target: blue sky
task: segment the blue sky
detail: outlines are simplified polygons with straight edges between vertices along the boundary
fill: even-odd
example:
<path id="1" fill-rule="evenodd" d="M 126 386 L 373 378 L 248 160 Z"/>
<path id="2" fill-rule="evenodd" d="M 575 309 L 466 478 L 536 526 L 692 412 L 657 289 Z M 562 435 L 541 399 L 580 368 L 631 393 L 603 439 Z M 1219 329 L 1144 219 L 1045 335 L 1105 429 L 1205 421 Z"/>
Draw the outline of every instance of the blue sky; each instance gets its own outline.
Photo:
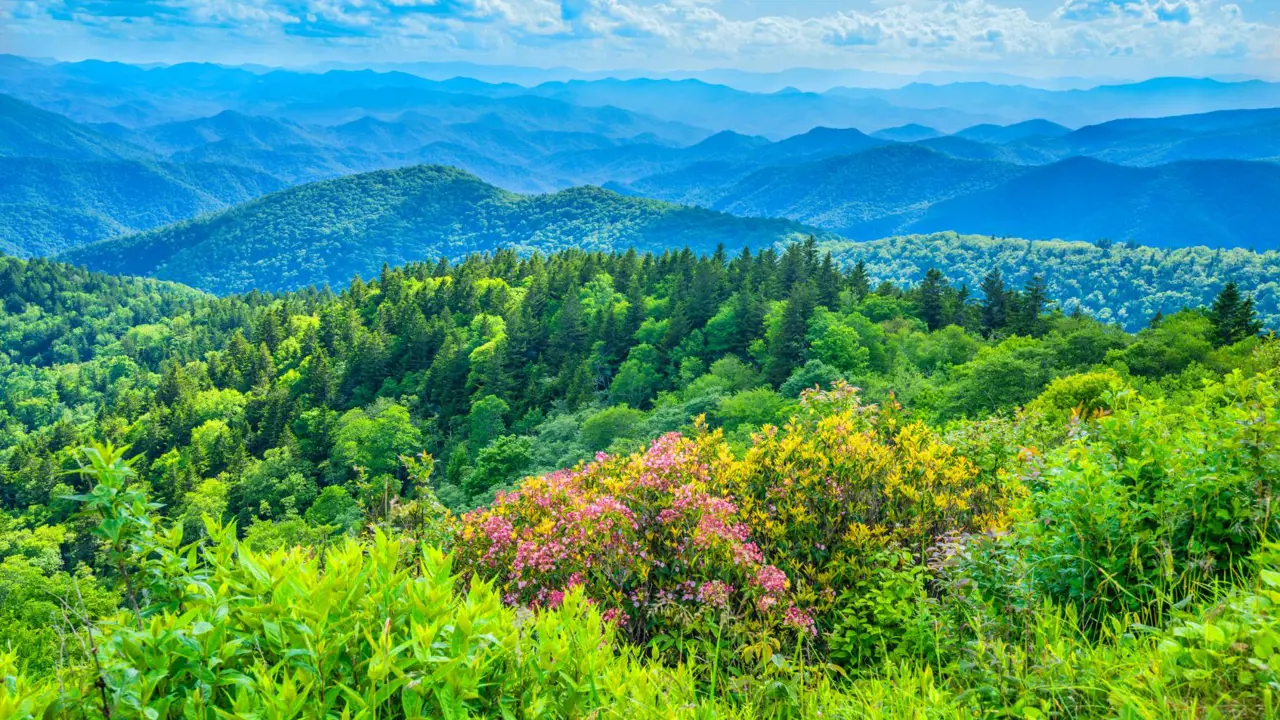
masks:
<path id="1" fill-rule="evenodd" d="M 720 66 L 768 72 L 798 66 L 912 73 L 927 70 L 977 70 L 1040 76 L 1098 76 L 1137 78 L 1171 74 L 1280 76 L 1280 0 L 813 0 L 0 0 L 0 52 L 74 59 L 91 57 L 139 62 L 205 61 L 297 65 L 324 62 L 376 63 L 450 60 L 599 69 L 695 70 Z"/>

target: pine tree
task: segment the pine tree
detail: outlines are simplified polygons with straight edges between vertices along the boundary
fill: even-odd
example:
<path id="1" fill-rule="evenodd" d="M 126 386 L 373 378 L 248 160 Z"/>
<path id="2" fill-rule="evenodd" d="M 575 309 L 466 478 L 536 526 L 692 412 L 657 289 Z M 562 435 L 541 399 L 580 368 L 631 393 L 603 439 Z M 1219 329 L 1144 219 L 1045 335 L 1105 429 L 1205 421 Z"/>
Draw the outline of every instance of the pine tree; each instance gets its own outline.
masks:
<path id="1" fill-rule="evenodd" d="M 689 333 L 695 326 L 690 310 L 688 295 L 685 290 L 685 284 L 677 281 L 668 300 L 670 310 L 667 329 L 661 341 L 661 348 L 665 353 L 676 347 Z"/>
<path id="2" fill-rule="evenodd" d="M 792 288 L 798 283 L 804 282 L 809 279 L 808 266 L 805 247 L 798 244 L 787 245 L 777 269 L 778 282 L 782 291 Z"/>
<path id="3" fill-rule="evenodd" d="M 1035 337 L 1040 337 L 1044 332 L 1045 323 L 1042 317 L 1047 301 L 1047 289 L 1043 277 L 1037 274 L 1032 276 L 1026 283 L 1017 303 L 1016 321 L 1014 330 L 1017 334 Z"/>
<path id="4" fill-rule="evenodd" d="M 816 277 L 817 295 L 818 304 L 834 311 L 839 309 L 840 293 L 842 281 L 842 277 L 835 266 L 831 253 L 827 252 L 824 256 Z"/>
<path id="5" fill-rule="evenodd" d="M 633 277 L 627 291 L 627 298 L 628 306 L 623 321 L 621 331 L 625 341 L 629 343 L 644 322 L 646 315 L 645 299 L 642 282 L 638 277 Z"/>
<path id="6" fill-rule="evenodd" d="M 970 298 L 970 292 L 967 285 L 962 285 L 957 292 L 956 290 L 953 300 L 953 304 L 950 315 L 949 323 L 971 331 Z"/>
<path id="7" fill-rule="evenodd" d="M 311 396 L 311 404 L 315 407 L 328 407 L 333 401 L 333 372 L 331 367 L 328 353 L 321 347 L 309 360 L 307 370 L 307 389 Z"/>
<path id="8" fill-rule="evenodd" d="M 751 343 L 759 337 L 765 313 L 763 304 L 755 294 L 749 278 L 742 288 L 733 298 L 733 309 L 734 325 L 729 349 L 743 358 L 747 358 L 747 350 Z"/>
<path id="9" fill-rule="evenodd" d="M 579 287 L 575 283 L 567 291 L 555 321 L 555 328 L 548 340 L 547 357 L 555 371 L 568 367 L 571 373 L 577 363 L 577 359 L 586 353 L 587 328 L 584 313 L 579 296 Z"/>
<path id="10" fill-rule="evenodd" d="M 1263 330 L 1253 305 L 1252 298 L 1242 296 L 1235 281 L 1228 281 L 1213 302 L 1209 312 L 1210 320 L 1212 324 L 1215 344 L 1220 347 L 1236 343 L 1246 338 L 1258 335 Z"/>
<path id="11" fill-rule="evenodd" d="M 871 292 L 871 280 L 864 261 L 859 260 L 854 267 L 849 276 L 848 285 L 856 300 L 860 302 Z"/>
<path id="12" fill-rule="evenodd" d="M 990 337 L 1005 328 L 1008 322 L 1008 295 L 1000 269 L 995 267 L 983 279 L 981 287 L 984 297 L 981 307 L 981 329 L 985 337 Z"/>
<path id="13" fill-rule="evenodd" d="M 919 288 L 921 311 L 921 317 L 930 331 L 937 330 L 945 325 L 943 296 L 946 288 L 946 279 L 942 272 L 936 268 L 929 268 Z"/>
<path id="14" fill-rule="evenodd" d="M 792 371 L 803 363 L 807 348 L 806 338 L 808 331 L 808 320 L 814 308 L 813 292 L 809 283 L 799 282 L 794 285 L 783 312 L 777 334 L 771 341 L 766 369 L 768 380 L 775 385 L 779 385 L 787 379 Z"/>

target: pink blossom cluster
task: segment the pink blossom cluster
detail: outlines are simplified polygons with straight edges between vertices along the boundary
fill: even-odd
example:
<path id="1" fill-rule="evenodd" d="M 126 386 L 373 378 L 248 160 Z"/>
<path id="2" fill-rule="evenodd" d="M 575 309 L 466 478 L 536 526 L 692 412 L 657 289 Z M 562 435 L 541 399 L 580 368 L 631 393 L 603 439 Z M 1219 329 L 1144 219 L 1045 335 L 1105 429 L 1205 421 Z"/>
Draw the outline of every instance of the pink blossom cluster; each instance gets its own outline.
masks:
<path id="1" fill-rule="evenodd" d="M 766 594 L 775 595 L 781 595 L 789 588 L 789 582 L 785 573 L 773 565 L 765 565 L 758 568 L 755 578 L 756 583 Z"/>
<path id="2" fill-rule="evenodd" d="M 727 608 L 734 588 L 725 582 L 716 580 L 703 583 L 698 589 L 697 598 L 703 604 L 713 607 L 723 609 Z"/>
<path id="3" fill-rule="evenodd" d="M 505 603 L 550 608 L 560 604 L 567 589 L 581 584 L 587 597 L 600 605 L 607 620 L 618 623 L 652 622 L 664 612 L 655 609 L 673 604 L 692 604 L 723 610 L 736 606 L 767 611 L 782 602 L 790 585 L 785 573 L 765 561 L 731 498 L 716 496 L 707 490 L 710 457 L 693 441 L 674 433 L 658 438 L 646 452 L 628 457 L 598 456 L 580 467 L 526 480 L 517 491 L 503 494 L 490 506 L 463 516 L 457 546 L 460 565 L 498 582 Z"/>
<path id="4" fill-rule="evenodd" d="M 816 622 L 810 614 L 794 605 L 791 605 L 785 612 L 783 621 L 786 626 L 791 627 L 803 633 L 813 636 L 817 636 Z"/>

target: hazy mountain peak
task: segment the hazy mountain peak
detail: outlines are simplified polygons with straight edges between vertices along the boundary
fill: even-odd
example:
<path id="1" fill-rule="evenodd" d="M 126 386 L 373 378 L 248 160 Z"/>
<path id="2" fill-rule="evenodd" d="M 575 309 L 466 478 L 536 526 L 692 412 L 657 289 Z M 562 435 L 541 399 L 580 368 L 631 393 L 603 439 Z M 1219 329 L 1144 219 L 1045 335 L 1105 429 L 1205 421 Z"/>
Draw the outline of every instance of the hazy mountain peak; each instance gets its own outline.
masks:
<path id="1" fill-rule="evenodd" d="M 915 123 L 910 123 L 901 126 L 886 128 L 873 132 L 870 136 L 901 142 L 913 142 L 942 136 L 944 133 L 930 127 Z"/>

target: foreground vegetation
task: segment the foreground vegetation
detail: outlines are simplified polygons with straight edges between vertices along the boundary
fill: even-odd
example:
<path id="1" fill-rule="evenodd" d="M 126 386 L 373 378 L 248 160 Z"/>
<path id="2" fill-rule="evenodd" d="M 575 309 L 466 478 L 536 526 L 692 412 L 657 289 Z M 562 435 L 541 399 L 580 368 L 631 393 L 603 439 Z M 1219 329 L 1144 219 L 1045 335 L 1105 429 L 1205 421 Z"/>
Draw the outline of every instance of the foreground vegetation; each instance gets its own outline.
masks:
<path id="1" fill-rule="evenodd" d="M 161 283 L 119 280 L 45 262 L 3 261 L 3 441 L 0 445 L 0 717 L 1272 717 L 1277 704 L 1273 654 L 1280 648 L 1280 548 L 1274 547 L 1280 348 L 1264 337 L 1250 300 L 1229 285 L 1209 307 L 1169 313 L 1135 334 L 1048 307 L 1040 278 L 1013 289 L 990 270 L 975 301 L 934 269 L 914 288 L 878 283 L 862 265 L 839 271 L 810 244 L 775 254 L 716 256 L 565 253 L 521 260 L 512 254 L 396 269 L 342 292 L 214 299 Z"/>

